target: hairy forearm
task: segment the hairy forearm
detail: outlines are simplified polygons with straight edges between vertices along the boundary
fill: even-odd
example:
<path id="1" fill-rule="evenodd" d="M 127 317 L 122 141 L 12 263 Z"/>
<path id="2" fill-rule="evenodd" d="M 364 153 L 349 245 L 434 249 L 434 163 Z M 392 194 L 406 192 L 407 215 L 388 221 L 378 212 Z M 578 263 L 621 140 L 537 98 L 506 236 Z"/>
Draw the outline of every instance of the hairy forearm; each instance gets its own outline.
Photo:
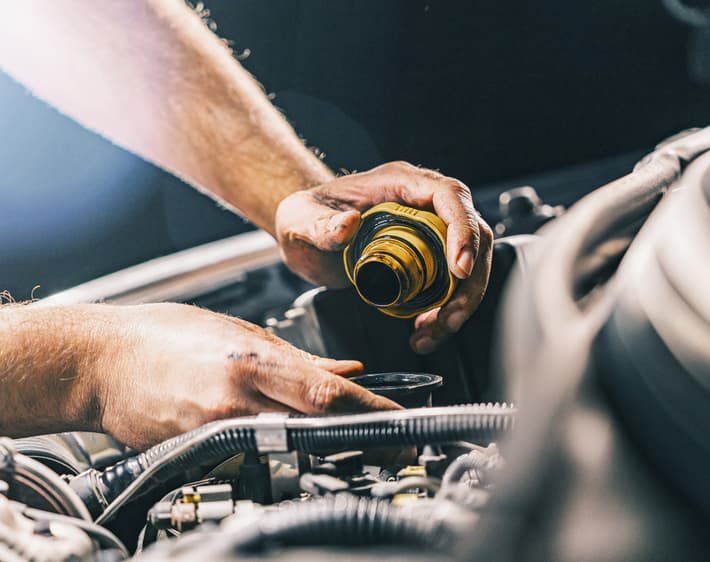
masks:
<path id="1" fill-rule="evenodd" d="M 332 177 L 328 169 L 303 144 L 280 113 L 273 107 L 255 80 L 239 64 L 228 49 L 181 0 L 25 0 L 0 9 L 0 65 L 34 93 L 89 128 L 137 154 L 165 168 L 245 214 L 252 222 L 274 234 L 273 220 L 277 204 L 289 193 L 325 182 Z"/>
<path id="2" fill-rule="evenodd" d="M 96 376 L 99 366 L 105 358 L 104 342 L 115 337 L 109 335 L 110 315 L 105 313 L 105 307 L 92 305 L 57 308 L 45 308 L 22 305 L 5 305 L 0 308 L 0 330 L 2 345 L 0 349 L 0 435 L 18 436 L 72 430 L 97 430 L 100 426 L 100 379 Z"/>

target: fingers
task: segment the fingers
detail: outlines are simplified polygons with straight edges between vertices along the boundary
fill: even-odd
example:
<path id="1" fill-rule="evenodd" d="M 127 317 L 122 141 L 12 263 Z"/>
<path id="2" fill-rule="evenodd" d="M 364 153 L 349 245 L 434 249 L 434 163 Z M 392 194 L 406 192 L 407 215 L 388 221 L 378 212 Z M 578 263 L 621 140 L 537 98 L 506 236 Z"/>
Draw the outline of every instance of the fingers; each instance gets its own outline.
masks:
<path id="1" fill-rule="evenodd" d="M 435 171 L 419 168 L 405 162 L 393 162 L 381 166 L 363 174 L 357 174 L 336 180 L 327 186 L 321 195 L 331 201 L 339 196 L 350 205 L 362 211 L 378 203 L 392 201 L 435 212 L 447 224 L 447 259 L 449 267 L 453 274 L 460 279 L 465 279 L 471 274 L 479 249 L 480 238 L 479 225 L 479 217 L 475 210 L 469 188 L 459 180 L 445 176 Z"/>
<path id="2" fill-rule="evenodd" d="M 452 184 L 449 188 L 436 192 L 433 197 L 434 212 L 447 224 L 447 260 L 451 272 L 460 279 L 466 279 L 471 273 L 479 251 L 479 234 L 478 217 L 474 209 L 471 194 L 465 185 L 459 182 Z"/>
<path id="3" fill-rule="evenodd" d="M 282 202 L 277 212 L 276 228 L 284 260 L 291 268 L 310 281 L 332 287 L 348 286 L 340 252 L 358 231 L 361 212 L 379 203 L 391 201 L 434 212 L 447 224 L 446 257 L 449 269 L 461 282 L 454 299 L 439 311 L 419 317 L 412 344 L 423 353 L 433 351 L 449 334 L 458 330 L 474 311 L 483 297 L 490 270 L 491 230 L 475 210 L 470 191 L 462 182 L 434 171 L 420 168 L 404 162 L 392 162 L 362 173 L 341 177 L 316 188 L 291 195 Z"/>
<path id="4" fill-rule="evenodd" d="M 296 193 L 283 201 L 279 207 L 276 220 L 277 224 L 277 232 L 281 242 L 289 242 L 300 241 L 311 245 L 320 250 L 333 252 L 341 250 L 350 241 L 357 231 L 360 219 L 360 213 L 354 209 L 339 209 L 326 205 L 315 198 L 310 191 Z"/>
<path id="5" fill-rule="evenodd" d="M 320 357 L 294 347 L 286 342 L 266 332 L 246 331 L 240 330 L 239 344 L 235 350 L 230 350 L 227 355 L 231 391 L 225 393 L 220 391 L 217 411 L 211 414 L 218 419 L 239 412 L 285 411 L 312 414 L 321 414 L 331 412 L 356 412 L 397 408 L 393 402 L 375 395 L 343 377 L 362 373 L 363 367 L 361 362 Z"/>
<path id="6" fill-rule="evenodd" d="M 402 409 L 399 405 L 383 397 L 379 396 L 348 380 L 329 373 L 322 373 L 309 379 L 303 393 L 300 397 L 302 411 L 315 414 L 344 412 L 364 412 L 377 410 Z"/>
<path id="7" fill-rule="evenodd" d="M 346 287 L 348 283 L 340 251 L 355 234 L 359 225 L 360 215 L 356 210 L 339 210 L 328 206 L 316 200 L 310 192 L 299 192 L 285 199 L 278 208 L 276 219 L 276 231 L 283 259 L 287 266 L 307 280 L 315 284 L 335 288 Z"/>
<path id="8" fill-rule="evenodd" d="M 360 221 L 360 213 L 377 204 L 389 201 L 435 212 L 447 224 L 447 261 L 449 269 L 458 279 L 466 279 L 471 273 L 479 252 L 481 234 L 479 222 L 468 187 L 460 181 L 431 170 L 423 169 L 404 162 L 391 162 L 362 173 L 347 175 L 310 190 L 295 193 L 283 200 L 277 210 L 275 227 L 284 260 L 290 268 L 311 282 L 332 287 L 347 287 L 347 280 L 339 253 L 356 234 Z"/>
<path id="9" fill-rule="evenodd" d="M 322 369 L 338 375 L 347 377 L 356 376 L 362 373 L 364 369 L 362 362 L 350 360 L 338 360 L 327 358 L 315 357 L 314 362 L 318 367 Z"/>
<path id="10" fill-rule="evenodd" d="M 303 361 L 299 362 L 293 361 L 281 366 L 270 365 L 268 369 L 254 372 L 252 378 L 255 389 L 269 399 L 306 414 L 319 414 L 343 412 L 360 412 L 391 409 L 400 409 L 399 405 L 385 398 L 375 395 L 362 387 L 336 374 L 317 367 L 315 363 Z"/>
<path id="11" fill-rule="evenodd" d="M 482 300 L 488 283 L 490 272 L 492 253 L 492 234 L 486 224 L 482 223 L 481 232 L 482 234 L 478 257 L 475 262 L 471 276 L 460 283 L 458 288 L 451 300 L 441 308 L 426 312 L 418 317 L 415 321 L 415 331 L 410 340 L 410 344 L 416 352 L 424 354 L 431 353 L 452 334 L 457 332 L 468 318 L 472 315 Z"/>

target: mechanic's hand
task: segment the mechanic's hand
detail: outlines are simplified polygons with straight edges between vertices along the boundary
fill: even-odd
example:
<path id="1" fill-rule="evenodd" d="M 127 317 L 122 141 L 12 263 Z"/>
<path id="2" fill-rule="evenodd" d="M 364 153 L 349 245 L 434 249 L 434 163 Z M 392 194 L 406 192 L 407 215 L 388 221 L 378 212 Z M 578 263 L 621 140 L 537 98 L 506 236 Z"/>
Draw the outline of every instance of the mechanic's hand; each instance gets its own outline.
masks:
<path id="1" fill-rule="evenodd" d="M 432 310 L 417 317 L 411 343 L 416 352 L 429 353 L 451 334 L 457 332 L 479 305 L 485 292 L 490 272 L 493 234 L 490 228 L 474 209 L 470 189 L 460 181 L 404 162 L 392 162 L 368 171 L 340 177 L 315 188 L 294 193 L 283 200 L 276 212 L 276 232 L 285 262 L 291 269 L 311 282 L 331 287 L 345 287 L 348 283 L 342 260 L 342 250 L 358 231 L 360 213 L 379 203 L 391 201 L 434 212 L 447 224 L 447 258 L 451 272 L 462 281 L 449 302 L 439 309 Z"/>
<path id="2" fill-rule="evenodd" d="M 141 449 L 216 419 L 272 411 L 285 411 L 318 414 L 329 412 L 352 412 L 400 408 L 395 403 L 371 393 L 343 377 L 361 372 L 363 366 L 357 361 L 338 361 L 309 355 L 258 327 L 243 321 L 190 306 L 173 304 L 157 304 L 131 307 L 111 307 L 112 338 L 106 345 L 108 351 L 98 360 L 98 406 L 101 417 L 100 429 L 111 434 L 125 444 Z"/>

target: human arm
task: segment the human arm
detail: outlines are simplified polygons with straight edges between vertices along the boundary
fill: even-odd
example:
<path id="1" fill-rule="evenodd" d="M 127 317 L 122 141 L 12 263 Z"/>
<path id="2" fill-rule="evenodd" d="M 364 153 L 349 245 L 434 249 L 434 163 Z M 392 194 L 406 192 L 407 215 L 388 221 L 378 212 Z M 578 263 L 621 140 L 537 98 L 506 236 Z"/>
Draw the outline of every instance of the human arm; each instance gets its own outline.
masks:
<path id="1" fill-rule="evenodd" d="M 342 263 L 342 250 L 357 232 L 361 212 L 379 203 L 392 201 L 437 213 L 447 225 L 447 259 L 449 268 L 461 282 L 450 300 L 442 307 L 423 313 L 416 318 L 410 344 L 418 353 L 431 353 L 452 334 L 456 333 L 477 308 L 485 295 L 491 267 L 493 236 L 491 229 L 475 210 L 469 188 L 458 180 L 403 162 L 390 162 L 366 172 L 342 177 L 320 186 L 292 194 L 283 201 L 277 210 L 276 230 L 286 264 L 313 282 L 334 287 L 344 286 L 348 283 Z"/>
<path id="2" fill-rule="evenodd" d="M 404 163 L 391 163 L 366 172 L 337 178 L 308 150 L 254 80 L 219 39 L 182 0 L 62 0 L 26 0 L 5 8 L 8 17 L 0 17 L 0 65 L 42 98 L 91 129 L 172 172 L 237 210 L 278 239 L 286 262 L 296 272 L 315 283 L 335 287 L 347 284 L 340 252 L 358 228 L 360 212 L 381 201 L 396 201 L 437 212 L 449 226 L 447 252 L 450 269 L 463 282 L 450 302 L 439 311 L 432 311 L 417 318 L 412 344 L 417 351 L 428 352 L 461 327 L 483 298 L 490 269 L 492 232 L 475 211 L 469 189 L 458 180 Z"/>
<path id="3" fill-rule="evenodd" d="M 273 221 L 277 204 L 288 194 L 329 181 L 334 175 L 303 143 L 279 111 L 269 101 L 258 83 L 235 59 L 229 49 L 182 0 L 25 0 L 0 7 L 0 66 L 39 97 L 93 131 L 169 171 L 242 213 L 258 226 L 274 234 Z"/>
<path id="4" fill-rule="evenodd" d="M 331 412 L 350 412 L 397 408 L 397 404 L 368 392 L 344 377 L 361 371 L 363 365 L 353 361 L 338 361 L 311 356 L 249 323 L 187 305 L 159 304 L 136 306 L 85 305 L 61 307 L 10 305 L 0 306 L 0 334 L 3 344 L 0 350 L 0 435 L 18 436 L 76 430 L 108 432 L 126 444 L 141 449 L 216 419 L 276 410 L 316 414 Z"/>

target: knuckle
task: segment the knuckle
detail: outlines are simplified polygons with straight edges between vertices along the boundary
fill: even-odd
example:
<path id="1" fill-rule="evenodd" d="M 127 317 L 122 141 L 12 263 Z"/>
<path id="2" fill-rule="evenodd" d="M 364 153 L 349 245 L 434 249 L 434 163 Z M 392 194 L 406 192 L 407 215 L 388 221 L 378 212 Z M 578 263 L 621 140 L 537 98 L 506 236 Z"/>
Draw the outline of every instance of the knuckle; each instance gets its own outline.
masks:
<path id="1" fill-rule="evenodd" d="M 489 242 L 493 240 L 493 232 L 491 228 L 485 220 L 479 219 L 478 223 L 479 231 L 479 235 L 482 240 Z"/>
<path id="2" fill-rule="evenodd" d="M 341 380 L 334 378 L 327 378 L 317 382 L 309 387 L 306 392 L 306 401 L 310 407 L 319 412 L 327 412 L 344 399 L 346 394 Z"/>
<path id="3" fill-rule="evenodd" d="M 454 178 L 447 178 L 446 186 L 451 192 L 457 196 L 462 199 L 471 199 L 471 192 L 469 187 L 465 184 L 459 180 Z"/>
<path id="4" fill-rule="evenodd" d="M 473 244 L 476 249 L 480 248 L 481 238 L 481 231 L 478 222 L 475 217 L 469 217 L 470 223 L 469 222 L 470 232 L 470 238 Z"/>
<path id="5" fill-rule="evenodd" d="M 471 283 L 470 287 L 468 287 L 465 294 L 461 295 L 461 299 L 457 303 L 459 310 L 470 316 L 477 309 L 480 304 L 485 292 L 485 286 L 481 286 L 477 281 Z"/>
<path id="6" fill-rule="evenodd" d="M 457 311 L 465 311 L 469 309 L 479 289 L 471 284 L 463 290 L 459 292 L 454 299 L 452 299 L 448 305 L 447 314 L 449 315 Z"/>

